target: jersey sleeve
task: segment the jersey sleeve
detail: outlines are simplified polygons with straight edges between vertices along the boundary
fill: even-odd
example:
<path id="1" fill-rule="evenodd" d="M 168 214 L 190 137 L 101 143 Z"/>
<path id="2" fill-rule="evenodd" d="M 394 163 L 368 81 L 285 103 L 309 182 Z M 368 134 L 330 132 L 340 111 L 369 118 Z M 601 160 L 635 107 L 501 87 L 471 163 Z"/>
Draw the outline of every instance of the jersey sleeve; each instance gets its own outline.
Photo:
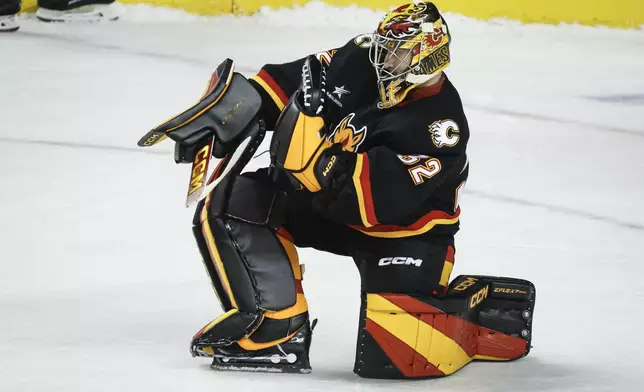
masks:
<path id="1" fill-rule="evenodd" d="M 251 78 L 251 82 L 259 93 L 262 99 L 261 115 L 265 122 L 269 131 L 273 129 L 281 112 L 292 95 L 296 92 L 300 85 L 301 79 L 302 68 L 305 58 L 282 64 L 267 64 L 263 66 L 257 74 Z"/>

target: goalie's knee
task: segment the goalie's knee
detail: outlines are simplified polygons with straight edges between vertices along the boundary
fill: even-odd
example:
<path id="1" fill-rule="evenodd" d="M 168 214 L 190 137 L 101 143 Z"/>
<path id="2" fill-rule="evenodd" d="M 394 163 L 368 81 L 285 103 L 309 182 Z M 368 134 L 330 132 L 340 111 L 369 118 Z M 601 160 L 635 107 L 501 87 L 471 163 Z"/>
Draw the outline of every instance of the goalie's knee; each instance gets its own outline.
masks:
<path id="1" fill-rule="evenodd" d="M 290 241 L 276 234 L 271 226 L 272 214 L 279 210 L 275 193 L 268 184 L 260 180 L 237 176 L 229 191 L 233 196 L 228 199 L 219 186 L 198 209 L 195 219 L 194 234 L 215 290 L 226 313 L 204 327 L 193 339 L 193 355 L 205 354 L 198 351 L 208 347 L 227 345 L 235 342 L 246 350 L 257 350 L 289 340 L 308 321 L 308 306 L 301 286 L 302 272 L 295 248 Z"/>
<path id="2" fill-rule="evenodd" d="M 531 326 L 535 297 L 535 288 L 530 282 L 518 279 L 478 276 L 459 276 L 450 285 L 447 295 L 436 297 L 416 297 L 403 294 L 381 293 L 363 293 L 356 359 L 354 371 L 360 376 L 370 378 L 413 378 L 440 377 L 452 374 L 474 360 L 504 361 L 521 358 L 530 352 Z"/>

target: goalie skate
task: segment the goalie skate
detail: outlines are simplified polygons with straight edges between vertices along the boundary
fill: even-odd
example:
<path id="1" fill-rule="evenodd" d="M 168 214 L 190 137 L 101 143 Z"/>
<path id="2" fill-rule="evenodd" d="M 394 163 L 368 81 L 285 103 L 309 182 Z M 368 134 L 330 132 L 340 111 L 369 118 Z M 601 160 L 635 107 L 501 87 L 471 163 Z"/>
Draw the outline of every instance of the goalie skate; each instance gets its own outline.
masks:
<path id="1" fill-rule="evenodd" d="M 268 373 L 300 373 L 304 374 L 312 372 L 309 360 L 309 352 L 311 341 L 312 329 L 307 322 L 293 338 L 286 342 L 269 348 L 256 351 L 245 350 L 235 343 L 225 347 L 192 347 L 193 356 L 213 357 L 211 368 L 216 370 L 229 371 L 263 372 Z M 313 320 L 313 328 L 317 321 Z"/>

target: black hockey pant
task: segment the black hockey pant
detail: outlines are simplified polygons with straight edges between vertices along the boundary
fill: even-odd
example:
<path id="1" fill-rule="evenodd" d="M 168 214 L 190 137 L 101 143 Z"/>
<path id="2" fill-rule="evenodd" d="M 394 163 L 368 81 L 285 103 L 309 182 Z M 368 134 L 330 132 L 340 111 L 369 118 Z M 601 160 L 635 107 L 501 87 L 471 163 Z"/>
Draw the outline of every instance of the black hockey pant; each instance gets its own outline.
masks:
<path id="1" fill-rule="evenodd" d="M 352 257 L 360 271 L 363 292 L 384 292 L 427 295 L 443 293 L 447 288 L 454 261 L 454 239 L 452 235 L 430 237 L 384 238 L 371 237 L 347 226 L 324 217 L 322 212 L 313 210 L 308 193 L 289 195 L 286 207 L 282 226 L 297 247 L 303 248 L 307 247 L 340 255 Z M 267 175 L 263 170 L 246 176 L 259 177 Z"/>

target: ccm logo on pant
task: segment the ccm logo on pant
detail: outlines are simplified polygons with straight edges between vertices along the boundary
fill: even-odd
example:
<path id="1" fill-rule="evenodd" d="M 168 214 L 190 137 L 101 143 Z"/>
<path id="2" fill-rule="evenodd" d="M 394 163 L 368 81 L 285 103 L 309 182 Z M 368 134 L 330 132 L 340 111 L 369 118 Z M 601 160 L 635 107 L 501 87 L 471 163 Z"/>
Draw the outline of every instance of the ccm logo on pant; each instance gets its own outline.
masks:
<path id="1" fill-rule="evenodd" d="M 409 257 L 389 257 L 380 259 L 378 264 L 379 266 L 396 265 L 414 265 L 420 267 L 423 261 L 422 259 L 416 259 Z"/>

